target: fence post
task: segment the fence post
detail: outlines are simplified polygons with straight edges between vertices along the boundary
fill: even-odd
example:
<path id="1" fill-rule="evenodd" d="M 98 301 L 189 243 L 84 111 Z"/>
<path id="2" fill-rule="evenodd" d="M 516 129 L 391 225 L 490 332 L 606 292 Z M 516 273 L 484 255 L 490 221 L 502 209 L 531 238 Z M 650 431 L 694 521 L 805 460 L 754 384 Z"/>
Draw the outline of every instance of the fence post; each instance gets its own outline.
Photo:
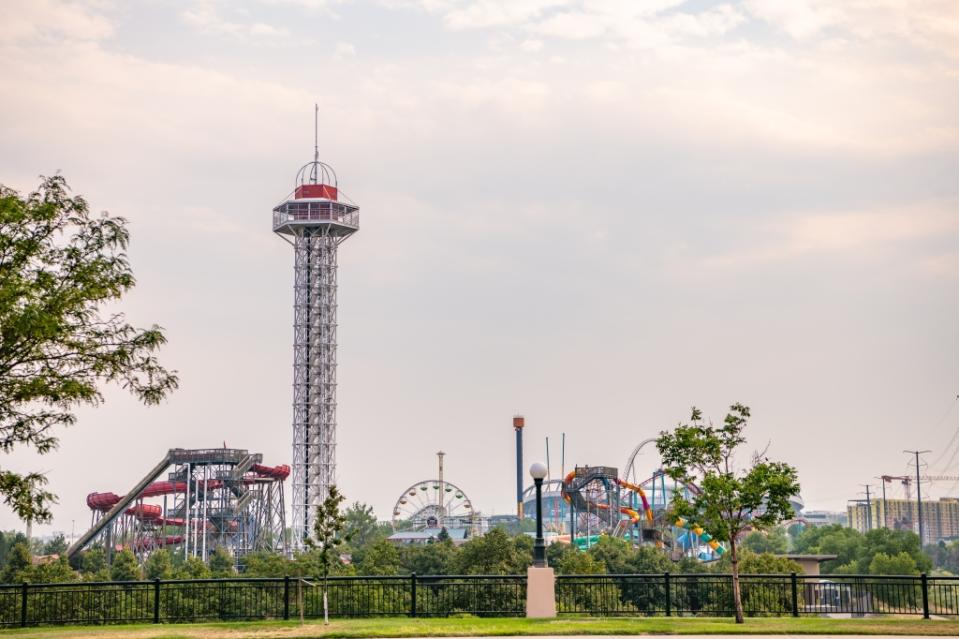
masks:
<path id="1" fill-rule="evenodd" d="M 411 593 L 410 616 L 415 618 L 417 615 L 417 576 L 415 572 L 413 572 L 410 577 L 411 581 Z"/>
<path id="2" fill-rule="evenodd" d="M 791 592 L 792 614 L 793 617 L 799 617 L 798 600 L 798 584 L 797 575 L 794 571 L 790 573 L 791 587 Z"/>
<path id="3" fill-rule="evenodd" d="M 154 586 L 153 614 L 153 623 L 157 625 L 160 621 L 160 594 L 161 582 L 160 578 L 154 578 Z"/>
<path id="4" fill-rule="evenodd" d="M 284 577 L 284 601 L 283 620 L 289 620 L 290 598 L 290 578 L 288 575 Z"/>
<path id="5" fill-rule="evenodd" d="M 929 601 L 928 594 L 928 579 L 926 573 L 922 573 L 921 576 L 922 603 L 923 607 L 923 619 L 930 619 Z"/>
<path id="6" fill-rule="evenodd" d="M 20 623 L 21 627 L 26 627 L 27 623 L 27 604 L 28 584 L 23 581 L 21 589 L 21 606 Z"/>
<path id="7" fill-rule="evenodd" d="M 665 597 L 665 616 L 671 616 L 671 586 L 670 573 L 665 571 L 664 575 Z"/>

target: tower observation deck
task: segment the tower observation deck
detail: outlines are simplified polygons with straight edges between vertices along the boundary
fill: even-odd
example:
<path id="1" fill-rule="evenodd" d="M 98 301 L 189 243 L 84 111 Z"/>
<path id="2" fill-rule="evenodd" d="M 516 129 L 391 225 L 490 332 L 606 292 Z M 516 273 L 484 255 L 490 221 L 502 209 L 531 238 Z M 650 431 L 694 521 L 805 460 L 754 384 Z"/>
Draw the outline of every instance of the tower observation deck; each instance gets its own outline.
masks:
<path id="1" fill-rule="evenodd" d="M 336 175 L 331 166 L 319 161 L 315 149 L 314 160 L 301 167 L 296 177 L 294 191 L 273 210 L 273 231 L 288 241 L 294 248 L 294 324 L 292 547 L 299 550 L 312 534 L 316 508 L 327 496 L 330 485 L 335 482 L 335 460 L 336 446 L 337 252 L 339 245 L 359 229 L 359 208 L 339 191 Z"/>

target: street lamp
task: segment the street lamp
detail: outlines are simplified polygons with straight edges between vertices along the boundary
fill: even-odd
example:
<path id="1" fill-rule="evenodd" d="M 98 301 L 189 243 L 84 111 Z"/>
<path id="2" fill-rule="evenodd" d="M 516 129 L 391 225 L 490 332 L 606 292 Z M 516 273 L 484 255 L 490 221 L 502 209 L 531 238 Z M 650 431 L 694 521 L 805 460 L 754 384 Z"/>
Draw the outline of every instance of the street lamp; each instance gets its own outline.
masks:
<path id="1" fill-rule="evenodd" d="M 539 568 L 545 568 L 546 564 L 545 543 L 543 535 L 542 500 L 542 486 L 544 478 L 547 476 L 548 470 L 546 466 L 540 462 L 535 462 L 530 467 L 529 472 L 534 481 L 536 492 L 536 536 L 534 544 L 533 562 L 533 566 Z"/>

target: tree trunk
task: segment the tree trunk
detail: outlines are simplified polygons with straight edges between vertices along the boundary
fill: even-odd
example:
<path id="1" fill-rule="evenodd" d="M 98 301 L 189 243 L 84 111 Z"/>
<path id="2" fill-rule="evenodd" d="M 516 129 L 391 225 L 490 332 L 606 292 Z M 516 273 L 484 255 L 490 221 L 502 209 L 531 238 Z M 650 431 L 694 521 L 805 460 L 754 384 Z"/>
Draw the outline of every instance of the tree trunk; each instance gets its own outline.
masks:
<path id="1" fill-rule="evenodd" d="M 741 596 L 739 572 L 738 558 L 735 535 L 731 535 L 730 544 L 730 553 L 735 617 L 735 622 L 738 624 L 744 623 L 744 614 Z"/>
<path id="2" fill-rule="evenodd" d="M 324 619 L 324 624 L 329 626 L 328 603 L 327 578 L 324 574 L 323 591 L 323 597 Z"/>

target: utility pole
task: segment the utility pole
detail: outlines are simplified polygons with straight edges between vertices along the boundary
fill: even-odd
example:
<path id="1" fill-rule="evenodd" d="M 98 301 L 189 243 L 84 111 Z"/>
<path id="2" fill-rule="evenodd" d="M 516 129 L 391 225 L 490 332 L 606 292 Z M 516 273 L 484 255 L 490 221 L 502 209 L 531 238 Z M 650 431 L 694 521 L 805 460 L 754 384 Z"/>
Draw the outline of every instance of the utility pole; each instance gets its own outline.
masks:
<path id="1" fill-rule="evenodd" d="M 921 549 L 924 542 L 924 530 L 922 510 L 920 476 L 919 455 L 931 452 L 930 450 L 906 450 L 902 452 L 915 455 L 916 480 L 917 498 L 917 507 L 918 529 L 920 544 Z"/>
<path id="2" fill-rule="evenodd" d="M 865 487 L 866 503 L 867 507 L 866 520 L 866 528 L 867 532 L 872 530 L 872 515 L 871 504 L 870 491 L 871 485 L 865 484 L 860 486 Z"/>
<path id="3" fill-rule="evenodd" d="M 887 506 L 886 501 L 886 490 L 885 481 L 883 477 L 875 477 L 881 480 L 882 494 L 882 528 L 888 528 Z"/>

